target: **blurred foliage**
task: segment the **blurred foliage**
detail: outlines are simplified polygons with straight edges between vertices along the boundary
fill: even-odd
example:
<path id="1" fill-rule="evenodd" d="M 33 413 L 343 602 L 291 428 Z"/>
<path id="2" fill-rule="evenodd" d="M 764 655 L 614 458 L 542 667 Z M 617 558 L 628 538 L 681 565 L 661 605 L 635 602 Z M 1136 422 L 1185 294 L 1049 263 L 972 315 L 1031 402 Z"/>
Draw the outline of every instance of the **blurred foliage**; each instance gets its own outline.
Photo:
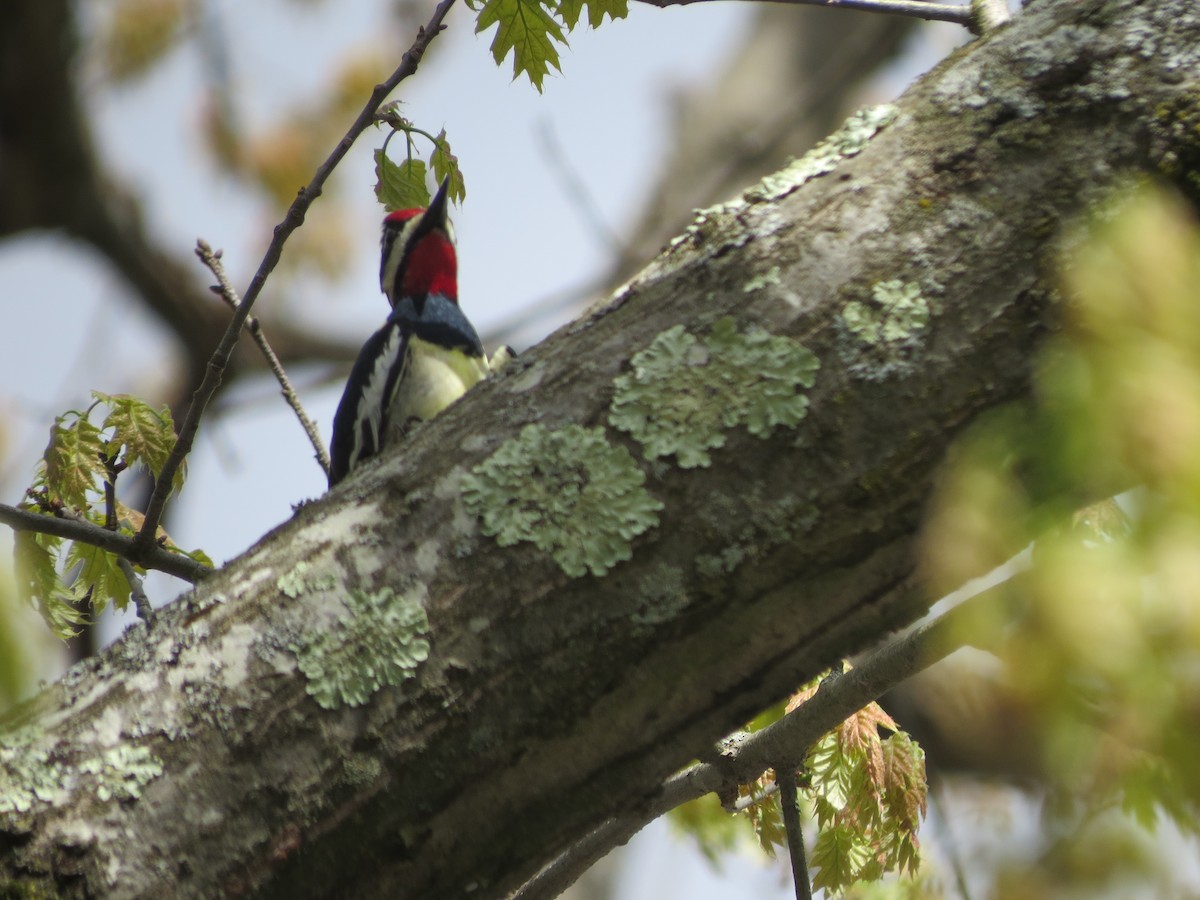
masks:
<path id="1" fill-rule="evenodd" d="M 22 505 L 25 509 L 52 517 L 80 520 L 132 537 L 140 530 L 145 516 L 116 499 L 116 482 L 121 473 L 138 466 L 157 478 L 177 441 L 169 409 L 155 410 L 134 397 L 93 392 L 94 403 L 85 411 L 69 411 L 56 418 L 41 465 Z M 68 639 L 86 619 L 85 606 L 97 615 L 111 603 L 124 610 L 130 599 L 130 586 L 114 555 L 89 545 L 41 533 L 17 531 L 13 540 L 18 583 L 29 602 L 35 606 L 57 636 Z M 208 565 L 213 564 L 202 551 L 180 551 L 160 528 L 158 543 Z M 179 491 L 186 476 L 182 465 L 175 473 L 172 490 Z M 90 420 L 92 413 L 101 408 L 108 410 L 99 427 Z"/>
<path id="2" fill-rule="evenodd" d="M 98 41 L 98 50 L 103 68 L 108 77 L 115 82 L 129 81 L 145 74 L 166 56 L 182 37 L 189 6 L 184 0 L 118 0 L 109 6 Z"/>
<path id="3" fill-rule="evenodd" d="M 815 870 L 812 887 L 839 894 L 862 882 L 875 882 L 891 871 L 916 876 L 921 860 L 916 832 L 926 811 L 926 778 L 923 751 L 877 704 L 871 703 L 824 736 L 808 751 L 803 769 L 797 774 L 801 801 L 816 825 L 816 836 L 808 864 Z M 764 852 L 774 857 L 776 848 L 787 846 L 775 772 L 769 770 L 753 783 L 738 786 L 737 798 L 730 798 L 739 811 L 731 814 L 713 794 L 671 811 L 668 818 L 679 829 L 693 836 L 706 856 L 713 862 L 752 834 Z M 797 709 L 816 692 L 824 676 L 807 684 L 786 703 L 787 713 Z M 925 896 L 900 882 L 892 882 L 883 897 Z M 775 721 L 782 711 L 774 709 L 747 726 L 752 732 Z"/>
<path id="4" fill-rule="evenodd" d="M 20 609 L 10 591 L 11 581 L 6 570 L 0 570 L 0 714 L 24 697 L 32 683 L 31 673 L 34 668 L 34 655 L 29 638 L 24 632 Z"/>
<path id="5" fill-rule="evenodd" d="M 1031 566 L 1005 583 L 1001 602 L 979 606 L 960 640 L 990 650 L 1004 662 L 1011 688 L 1032 715 L 1038 748 L 1053 789 L 1045 813 L 1058 839 L 1036 866 L 1000 885 L 1000 896 L 1043 897 L 1092 894 L 1100 883 L 1151 874 L 1142 838 L 1127 831 L 1132 822 L 1151 832 L 1167 817 L 1185 834 L 1200 834 L 1200 520 L 1200 228 L 1183 202 L 1159 189 L 1141 185 L 1103 206 L 1069 243 L 1063 268 L 1064 329 L 1041 353 L 1033 401 L 995 415 L 970 435 L 949 467 L 924 543 L 929 570 L 942 589 L 1005 563 L 1015 551 L 1032 544 Z M 1100 815 L 1115 808 L 1126 812 L 1124 830 Z"/>

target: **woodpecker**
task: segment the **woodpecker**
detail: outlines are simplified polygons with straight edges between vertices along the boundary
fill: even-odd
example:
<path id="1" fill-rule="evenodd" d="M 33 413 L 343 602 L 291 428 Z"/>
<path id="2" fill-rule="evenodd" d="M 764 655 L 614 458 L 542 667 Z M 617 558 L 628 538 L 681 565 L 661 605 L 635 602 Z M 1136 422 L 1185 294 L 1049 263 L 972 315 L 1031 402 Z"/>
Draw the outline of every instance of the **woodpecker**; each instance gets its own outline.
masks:
<path id="1" fill-rule="evenodd" d="M 505 347 L 489 361 L 477 333 L 458 305 L 454 232 L 447 216 L 448 178 L 443 181 L 428 208 L 391 212 L 383 221 L 380 285 L 392 308 L 386 323 L 366 341 L 353 367 L 334 418 L 329 485 L 334 486 L 352 470 L 404 434 L 414 421 L 430 419 L 507 360 L 512 353 Z"/>

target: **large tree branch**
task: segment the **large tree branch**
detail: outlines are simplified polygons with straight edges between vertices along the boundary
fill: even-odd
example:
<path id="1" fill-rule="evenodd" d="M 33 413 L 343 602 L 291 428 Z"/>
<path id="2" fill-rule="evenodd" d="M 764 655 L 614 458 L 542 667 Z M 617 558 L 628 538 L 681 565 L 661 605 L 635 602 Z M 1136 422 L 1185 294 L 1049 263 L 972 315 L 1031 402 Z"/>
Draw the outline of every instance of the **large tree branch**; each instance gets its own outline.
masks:
<path id="1" fill-rule="evenodd" d="M 603 821 L 645 802 L 671 773 L 828 664 L 862 649 L 922 612 L 916 538 L 937 468 L 952 438 L 979 413 L 1028 391 L 1032 356 L 1056 313 L 1045 251 L 1088 200 L 1124 177 L 1186 156 L 1200 89 L 1200 25 L 1187 0 L 1041 0 L 1013 22 L 937 67 L 904 97 L 891 124 L 833 170 L 809 160 L 700 215 L 686 234 L 602 310 L 560 332 L 295 517 L 159 615 L 152 634 L 138 628 L 87 669 L 77 668 L 13 716 L 0 778 L 0 877 L 69 895 L 501 897 Z M 765 346 L 756 326 L 805 347 L 821 361 L 805 418 L 763 437 L 720 422 L 744 398 L 723 394 L 719 410 L 692 379 L 729 366 L 727 316 L 752 346 Z M 683 469 L 672 456 L 646 463 L 643 443 L 609 425 L 612 401 L 632 356 L 661 336 L 680 348 L 678 377 L 650 397 L 659 426 L 685 407 L 694 411 L 679 439 L 719 431 L 709 465 Z M 500 519 L 516 510 L 544 543 L 500 543 L 480 530 L 478 511 Z M 636 521 L 626 516 L 641 490 L 663 506 Z M 495 474 L 464 495 L 464 475 L 489 460 Z M 616 472 L 635 463 L 647 479 L 618 490 Z M 577 574 L 575 553 L 601 553 L 595 574 Z M 583 514 L 568 501 L 582 492 L 605 498 Z M 785 363 L 804 356 L 789 343 L 772 345 Z M 855 149 L 862 135 L 842 134 L 838 150 Z M 541 503 L 522 506 L 521 491 L 540 491 Z M 802 171 L 827 170 L 802 185 Z"/>
<path id="2" fill-rule="evenodd" d="M 869 654 L 861 664 L 841 674 L 823 680 L 814 696 L 778 721 L 754 734 L 740 733 L 720 742 L 720 762 L 700 762 L 672 776 L 644 802 L 601 825 L 550 863 L 515 894 L 512 900 L 551 900 L 572 884 L 593 864 L 615 847 L 624 844 L 652 820 L 686 803 L 712 793 L 736 793 L 737 786 L 753 782 L 768 769 L 799 770 L 810 747 L 826 733 L 889 690 L 942 659 L 953 650 L 969 616 L 977 613 L 979 605 L 990 603 L 1000 591 L 994 588 L 976 595 Z M 798 853 L 789 845 L 789 853 L 795 862 Z"/>

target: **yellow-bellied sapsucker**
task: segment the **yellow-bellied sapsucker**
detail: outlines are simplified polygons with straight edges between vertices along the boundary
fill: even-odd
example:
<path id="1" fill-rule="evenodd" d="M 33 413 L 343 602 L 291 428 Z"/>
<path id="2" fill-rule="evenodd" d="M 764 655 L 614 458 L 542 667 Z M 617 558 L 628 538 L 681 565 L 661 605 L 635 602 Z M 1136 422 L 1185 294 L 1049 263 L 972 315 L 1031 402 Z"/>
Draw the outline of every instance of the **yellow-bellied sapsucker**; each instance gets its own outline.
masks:
<path id="1" fill-rule="evenodd" d="M 458 305 L 456 255 L 453 228 L 447 216 L 448 179 L 443 181 L 428 208 L 390 212 L 383 224 L 380 284 L 393 309 L 386 323 L 367 340 L 355 362 L 333 421 L 329 483 L 332 488 L 356 467 L 401 436 L 414 420 L 428 420 L 460 397 L 512 354 L 505 347 L 489 362 L 476 331 Z"/>

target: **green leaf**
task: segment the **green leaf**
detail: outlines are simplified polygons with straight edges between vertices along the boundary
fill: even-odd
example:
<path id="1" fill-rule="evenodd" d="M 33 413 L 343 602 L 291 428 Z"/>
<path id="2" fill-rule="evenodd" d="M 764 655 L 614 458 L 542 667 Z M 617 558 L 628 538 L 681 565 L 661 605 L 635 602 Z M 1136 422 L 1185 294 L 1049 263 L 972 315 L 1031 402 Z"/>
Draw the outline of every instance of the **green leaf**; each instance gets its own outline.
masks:
<path id="1" fill-rule="evenodd" d="M 895 825 L 905 832 L 916 832 L 921 818 L 926 814 L 927 786 L 924 751 L 906 732 L 897 732 L 883 743 L 883 783 L 886 808 Z"/>
<path id="2" fill-rule="evenodd" d="M 561 72 L 556 42 L 565 46 L 566 40 L 560 25 L 543 5 L 535 0 L 487 0 L 477 19 L 476 33 L 480 33 L 494 25 L 498 26 L 491 47 L 494 59 L 499 65 L 511 51 L 513 58 L 513 75 L 514 79 L 524 72 L 538 91 L 542 92 L 544 79 L 551 67 Z"/>
<path id="3" fill-rule="evenodd" d="M 89 504 L 87 492 L 97 490 L 96 481 L 108 475 L 102 459 L 105 449 L 100 430 L 88 421 L 84 414 L 71 410 L 56 419 L 51 431 L 51 440 L 45 454 L 46 486 L 52 496 L 73 507 L 86 508 Z M 72 424 L 65 424 L 73 417 Z"/>
<path id="4" fill-rule="evenodd" d="M 863 870 L 871 859 L 869 847 L 852 827 L 836 827 L 823 830 L 819 834 L 811 858 L 812 866 L 818 870 L 813 878 L 812 886 L 814 890 L 823 889 L 837 894 L 858 880 L 858 873 Z"/>
<path id="5" fill-rule="evenodd" d="M 583 7 L 588 7 L 588 23 L 591 28 L 598 28 L 603 22 L 606 16 L 615 21 L 627 17 L 628 13 L 628 0 L 563 0 L 559 4 L 557 12 L 569 31 L 573 31 L 577 24 Z"/>
<path id="6" fill-rule="evenodd" d="M 108 395 L 93 390 L 93 397 L 108 406 L 110 410 L 101 427 L 102 431 L 113 430 L 105 446 L 105 451 L 110 458 L 123 452 L 123 461 L 128 466 L 143 465 L 157 479 L 177 440 L 171 413 L 168 408 L 156 411 L 140 399 L 127 395 Z M 177 491 L 182 487 L 184 472 L 181 466 L 175 476 L 173 489 Z"/>
<path id="7" fill-rule="evenodd" d="M 18 585 L 27 602 L 36 607 L 55 635 L 64 640 L 74 636 L 87 619 L 75 606 L 76 597 L 62 582 L 57 571 L 56 564 L 61 538 L 28 531 L 17 531 L 14 536 L 14 556 Z"/>
<path id="8" fill-rule="evenodd" d="M 435 147 L 431 157 L 431 164 L 433 169 L 435 181 L 439 183 L 446 178 L 450 178 L 449 191 L 449 199 L 460 204 L 466 198 L 465 182 L 456 157 L 452 152 L 447 138 L 445 128 L 441 130 L 434 141 Z"/>
<path id="9" fill-rule="evenodd" d="M 775 847 L 786 846 L 786 829 L 784 823 L 781 803 L 777 795 L 771 795 L 748 807 L 746 811 L 759 845 L 768 856 L 775 857 Z"/>
<path id="10" fill-rule="evenodd" d="M 375 154 L 377 182 L 376 187 L 377 199 L 390 211 L 427 207 L 430 201 L 430 196 L 426 183 L 426 164 L 420 159 L 410 158 L 399 164 L 392 162 L 381 149 L 376 149 Z"/>
<path id="11" fill-rule="evenodd" d="M 173 545 L 169 545 L 167 549 L 172 550 L 195 561 L 203 564 L 211 568 L 216 568 L 211 558 L 201 549 L 197 549 L 190 551 L 186 551 Z"/>
<path id="12" fill-rule="evenodd" d="M 80 542 L 73 542 L 67 553 L 67 568 L 81 564 L 75 583 L 85 590 L 90 590 L 92 607 L 96 614 L 101 613 L 111 601 L 121 611 L 127 606 L 130 598 L 130 586 L 119 566 L 115 555 L 94 546 Z"/>
<path id="13" fill-rule="evenodd" d="M 822 737 L 809 752 L 805 767 L 810 774 L 811 788 L 815 795 L 826 801 L 834 810 L 841 811 L 847 806 L 853 789 L 855 761 L 847 757 L 835 730 Z"/>

